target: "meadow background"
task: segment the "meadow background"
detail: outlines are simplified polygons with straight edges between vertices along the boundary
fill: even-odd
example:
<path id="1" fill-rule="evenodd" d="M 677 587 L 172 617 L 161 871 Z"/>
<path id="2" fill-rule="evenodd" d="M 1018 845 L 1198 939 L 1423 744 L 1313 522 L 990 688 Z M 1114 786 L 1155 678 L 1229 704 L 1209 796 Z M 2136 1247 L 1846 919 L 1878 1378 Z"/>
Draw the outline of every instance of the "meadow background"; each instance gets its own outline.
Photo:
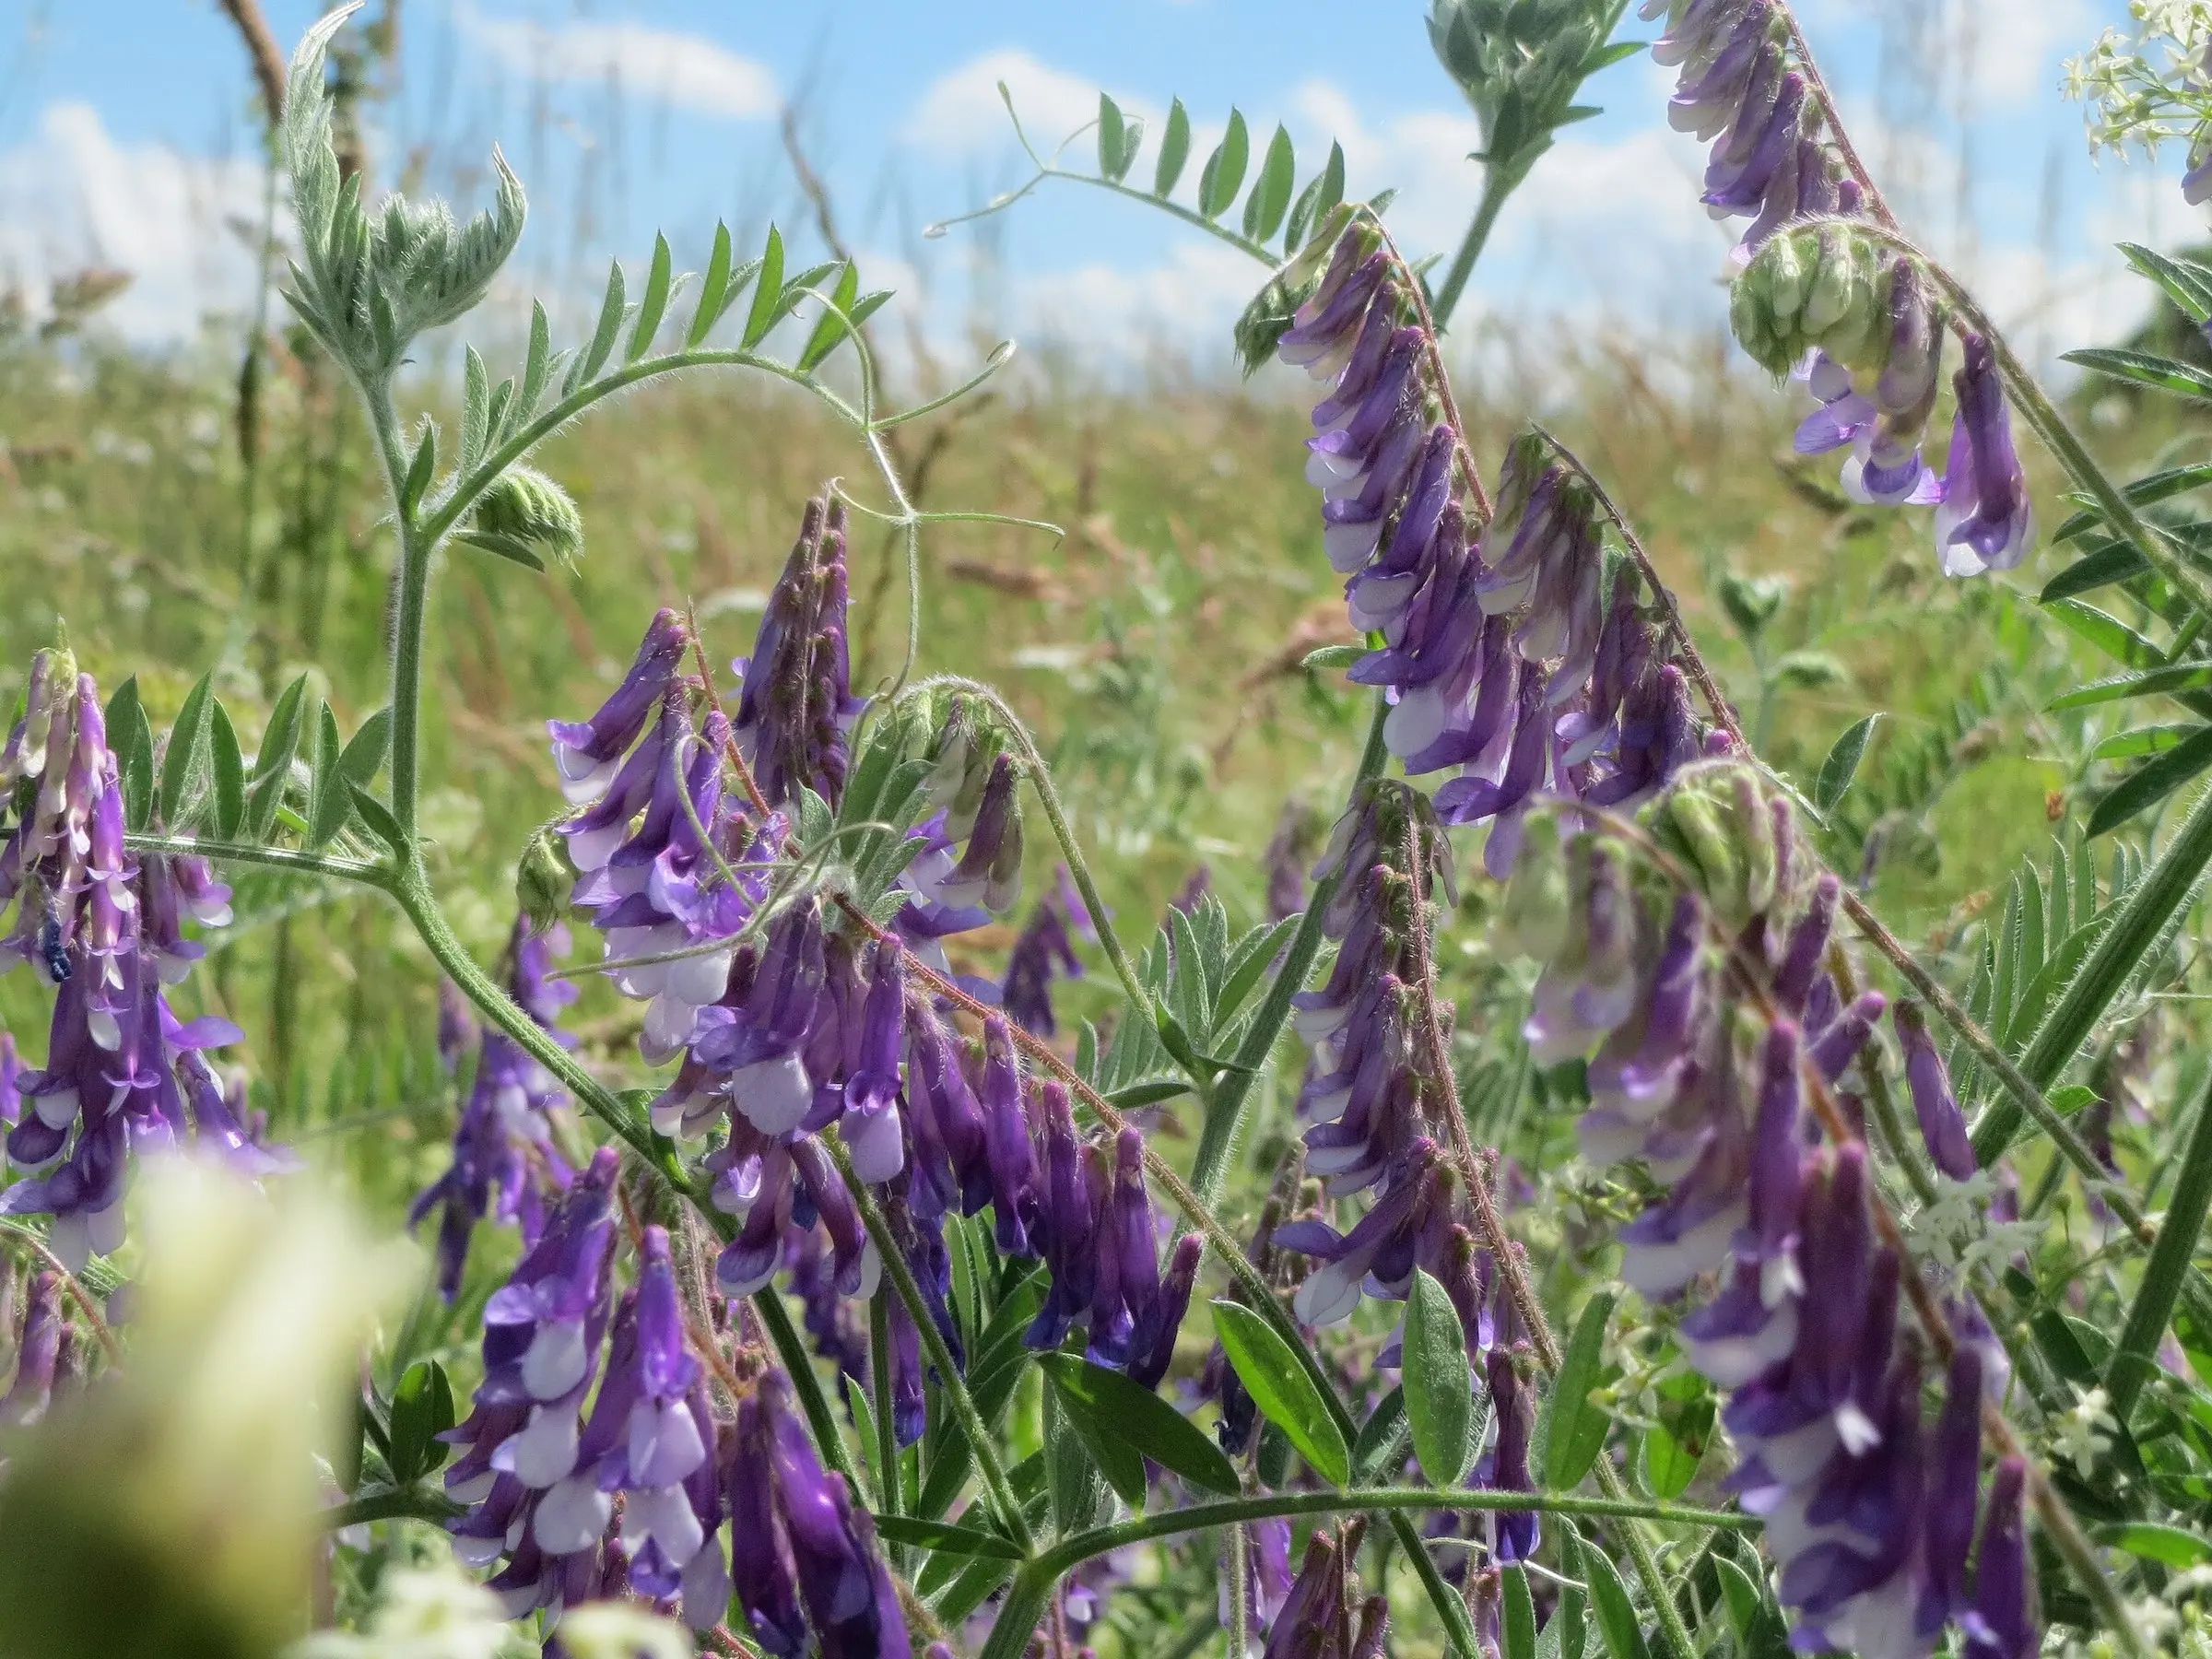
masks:
<path id="1" fill-rule="evenodd" d="M 1012 182 L 995 78 L 1045 143 L 1088 120 L 1101 83 L 1145 110 L 1182 95 L 1206 135 L 1238 98 L 1259 128 L 1283 116 L 1311 156 L 1345 138 L 1354 194 L 1398 184 L 1408 244 L 1449 252 L 1477 188 L 1467 116 L 1427 50 L 1419 6 L 1148 6 L 1077 23 L 1012 6 L 893 7 L 537 7 L 377 0 L 347 61 L 359 159 L 371 182 L 475 198 L 495 138 L 533 191 L 524 250 L 469 337 L 516 351 L 532 293 L 575 325 L 614 255 L 639 270 L 659 227 L 695 267 L 720 217 L 747 247 L 775 219 L 803 262 L 848 249 L 896 298 L 870 326 L 892 382 L 907 396 L 944 390 L 1006 337 L 1023 349 L 988 394 L 900 429 L 897 461 L 923 505 L 1050 520 L 1065 533 L 933 524 L 924 538 L 920 665 L 996 682 L 1041 736 L 1128 938 L 1203 870 L 1239 922 L 1261 918 L 1266 847 L 1281 827 L 1342 798 L 1364 719 L 1339 677 L 1300 666 L 1310 650 L 1348 638 L 1303 472 L 1302 377 L 1236 374 L 1227 328 L 1260 274 L 1157 218 L 1064 184 L 940 239 L 923 230 Z M 106 688 L 135 673 L 157 730 L 207 666 L 249 751 L 275 693 L 305 668 L 351 731 L 382 695 L 392 543 L 355 400 L 270 292 L 287 223 L 266 183 L 248 56 L 216 8 L 175 0 L 14 6 L 0 57 L 0 701 L 58 628 Z M 2094 751 L 2119 722 L 2108 707 L 2049 713 L 2053 697 L 2110 669 L 2035 605 L 2059 554 L 1969 585 L 1941 578 L 1923 513 L 1862 511 L 1789 446 L 1800 400 L 1748 366 L 1725 338 L 1723 232 L 1696 206 L 1693 146 L 1664 129 L 1661 74 L 1637 58 L 1592 83 L 1606 110 L 1538 166 L 1453 325 L 1460 405 L 1485 457 L 1535 415 L 1583 453 L 1638 526 L 1768 760 L 1806 780 L 1839 734 L 1869 712 L 1886 716 L 1830 850 L 1897 929 L 1961 983 L 1983 912 L 2116 774 Z M 869 462 L 810 400 L 735 376 L 691 379 L 602 410 L 536 456 L 583 510 L 584 558 L 546 576 L 456 550 L 434 591 L 425 824 L 450 917 L 483 960 L 505 941 L 523 842 L 559 806 L 543 723 L 594 708 L 657 605 L 693 605 L 719 658 L 745 652 L 804 499 L 834 476 L 873 499 Z M 2038 359 L 2165 326 L 2109 243 L 2199 241 L 2167 164 L 2090 167 L 2057 66 L 2121 10 L 2079 0 L 1825 0 L 1807 18 L 1903 218 L 1961 267 Z M 444 1166 L 455 1100 L 434 1053 L 436 971 L 376 898 L 254 874 L 187 993 L 244 1026 L 271 1134 L 350 1177 L 390 1218 Z M 2204 456 L 2206 432 L 2185 411 L 2061 380 L 2076 420 L 2122 477 Z M 908 602 L 896 546 L 864 521 L 852 544 L 856 687 L 899 671 Z M 572 1020 L 587 1065 L 632 1083 L 639 1009 L 592 985 Z M 33 1055 L 43 1046 L 42 993 L 19 975 L 0 981 L 0 1019 Z M 433 347 L 411 372 L 422 407 L 457 413 L 457 347 Z M 1445 972 L 1463 986 L 1496 970 L 1473 916 L 1447 934 Z M 1117 998 L 1099 960 L 1062 1010 L 1102 1014 Z M 1009 928 L 971 935 L 966 969 L 998 973 Z M 2046 528 L 2066 515 L 2041 455 L 2026 456 Z M 1030 903 L 1052 885 L 1047 838 L 1031 836 Z M 286 3 L 269 19 L 287 46 L 310 13 Z M 1469 1065 L 1509 1034 L 1465 1031 Z"/>

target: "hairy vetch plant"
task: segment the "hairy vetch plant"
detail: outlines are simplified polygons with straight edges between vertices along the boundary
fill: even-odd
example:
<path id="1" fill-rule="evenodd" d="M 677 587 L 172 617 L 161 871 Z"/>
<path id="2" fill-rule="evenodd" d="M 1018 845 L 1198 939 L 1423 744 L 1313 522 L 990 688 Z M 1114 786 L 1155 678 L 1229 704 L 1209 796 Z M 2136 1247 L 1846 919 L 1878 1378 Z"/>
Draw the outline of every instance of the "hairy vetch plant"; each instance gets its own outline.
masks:
<path id="1" fill-rule="evenodd" d="M 776 228 L 750 259 L 718 228 L 704 274 L 614 268 L 588 337 L 558 350 L 542 306 L 512 378 L 465 347 L 458 431 L 401 411 L 419 336 L 473 313 L 524 234 L 524 187 L 494 153 L 494 208 L 464 226 L 437 200 L 370 203 L 338 152 L 326 59 L 346 11 L 315 24 L 293 58 L 279 135 L 298 232 L 285 298 L 358 398 L 381 466 L 394 551 L 385 703 L 348 733 L 309 674 L 280 693 L 253 743 L 204 677 L 159 734 L 135 677 L 102 695 L 64 641 L 37 653 L 0 749 L 0 955 L 51 993 L 48 1031 L 0 1036 L 0 1653 L 687 1652 L 857 1659 L 1147 1651 L 1369 1659 L 1389 1652 L 1642 1659 L 1847 1651 L 1875 1659 L 2201 1651 L 2212 1506 L 2212 1288 L 2195 1259 L 2212 1193 L 2212 1066 L 2186 1020 L 2212 794 L 2145 846 L 2123 830 L 2212 763 L 2202 461 L 2115 483 L 1964 285 L 1915 245 L 1861 163 L 1785 0 L 1646 0 L 1677 127 L 1711 146 L 1702 201 L 1745 227 L 1728 265 L 1734 335 L 1756 364 L 1811 392 L 1796 450 L 1841 453 L 1853 502 L 1925 509 L 1944 577 L 2021 571 L 2054 484 L 2014 416 L 2065 479 L 2045 614 L 2120 664 L 2045 711 L 2094 787 L 2077 837 L 1914 945 L 1877 914 L 1877 831 L 1934 788 L 1860 781 L 1878 709 L 1800 777 L 1769 753 L 1765 658 L 1749 735 L 1622 502 L 1574 451 L 1535 424 L 1489 452 L 1447 374 L 1444 333 L 1498 214 L 1618 58 L 1622 0 L 1435 0 L 1430 40 L 1481 123 L 1481 186 L 1466 237 L 1434 289 L 1335 150 L 1306 180 L 1281 128 L 1259 155 L 1235 111 L 1183 204 L 1193 123 L 1175 102 L 1137 185 L 1144 126 L 1100 97 L 1095 173 L 1048 159 L 991 213 L 1058 179 L 1152 204 L 1262 266 L 1233 349 L 1309 377 L 1307 569 L 1342 581 L 1347 644 L 1305 658 L 1316 692 L 1367 700 L 1365 747 L 1325 812 L 1295 799 L 1254 877 L 1268 913 L 1241 932 L 1203 866 L 1145 940 L 1107 903 L 1041 742 L 1000 690 L 939 665 L 924 602 L 926 530 L 999 515 L 922 511 L 895 436 L 981 388 L 1009 353 L 920 406 L 888 404 L 850 259 L 794 272 Z M 539 446 L 626 388 L 709 366 L 764 375 L 848 433 L 867 477 L 785 504 L 798 528 L 749 641 L 675 605 L 625 622 L 636 650 L 598 704 L 544 710 L 551 763 L 499 961 L 477 962 L 456 928 L 425 788 L 432 578 L 488 554 L 511 581 L 602 557 Z M 271 872 L 386 900 L 441 975 L 431 1163 L 404 1163 L 435 1270 L 405 1322 L 361 1335 L 384 1269 L 302 1205 L 300 1162 L 246 1105 L 242 1030 L 203 959 L 233 924 L 231 882 Z M 2141 6 L 2173 63 L 2108 39 L 2080 69 L 2108 142 L 2188 135 L 2202 194 L 2203 8 Z M 908 583 L 904 660 L 879 683 L 856 671 L 854 571 L 873 525 Z M 2203 403 L 2212 378 L 2144 350 L 2076 353 L 2093 372 Z M 2126 249 L 2194 327 L 2212 326 L 2212 265 Z M 2088 731 L 2072 712 L 2156 696 L 2194 723 Z M 1732 576 L 1723 599 L 1755 641 L 1787 589 Z"/>

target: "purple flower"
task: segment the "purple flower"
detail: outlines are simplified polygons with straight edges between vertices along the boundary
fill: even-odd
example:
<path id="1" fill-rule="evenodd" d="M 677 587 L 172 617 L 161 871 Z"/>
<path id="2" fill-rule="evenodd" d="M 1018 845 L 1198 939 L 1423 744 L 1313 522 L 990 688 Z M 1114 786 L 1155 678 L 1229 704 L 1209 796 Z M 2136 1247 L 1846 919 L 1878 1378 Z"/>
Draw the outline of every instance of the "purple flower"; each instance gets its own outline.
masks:
<path id="1" fill-rule="evenodd" d="M 1047 1081 L 1039 1092 L 1044 1152 L 1044 1187 L 1039 1230 L 1049 1281 L 1045 1300 L 1024 1336 L 1025 1346 L 1037 1350 L 1057 1349 L 1077 1321 L 1088 1319 L 1101 1287 L 1101 1254 L 1111 1247 L 1112 1218 L 1108 1211 L 1112 1179 L 1077 1140 L 1066 1091 L 1058 1082 Z"/>
<path id="2" fill-rule="evenodd" d="M 1451 1177 L 1439 1164 L 1434 1145 L 1425 1137 L 1416 1140 L 1393 1170 L 1384 1192 L 1347 1234 L 1316 1220 L 1298 1220 L 1277 1229 L 1271 1241 L 1277 1247 L 1307 1255 L 1324 1264 L 1300 1285 L 1292 1302 L 1300 1322 L 1312 1326 L 1338 1323 L 1357 1310 L 1363 1290 L 1393 1300 L 1403 1300 L 1416 1265 L 1430 1265 L 1441 1258 L 1450 1220 Z"/>
<path id="3" fill-rule="evenodd" d="M 0 1029 L 0 1126 L 11 1126 L 18 1121 L 22 1109 L 22 1097 L 19 1082 L 23 1071 L 13 1035 Z"/>
<path id="4" fill-rule="evenodd" d="M 571 802 L 585 802 L 601 795 L 613 780 L 621 759 L 640 735 L 670 688 L 691 641 L 685 622 L 674 610 L 664 607 L 654 615 L 639 646 L 632 665 L 619 687 L 586 723 L 547 722 L 563 791 Z"/>
<path id="5" fill-rule="evenodd" d="M 1473 1485 L 1495 1490 L 1530 1491 L 1535 1488 L 1527 1460 L 1535 1418 L 1535 1391 L 1524 1383 L 1516 1360 L 1525 1363 L 1528 1347 L 1524 1343 L 1510 1350 L 1502 1345 L 1491 1346 L 1483 1358 L 1490 1396 L 1492 1444 L 1476 1469 Z M 1525 1560 L 1534 1555 L 1541 1535 L 1535 1512 L 1499 1511 L 1489 1516 L 1491 1556 L 1501 1564 Z"/>
<path id="6" fill-rule="evenodd" d="M 48 1269 L 32 1275 L 18 1338 L 15 1346 L 15 1376 L 6 1394 L 0 1394 L 0 1427 L 26 1428 L 41 1419 L 51 1403 L 66 1326 L 62 1313 L 60 1276 Z"/>
<path id="7" fill-rule="evenodd" d="M 725 1439 L 721 1472 L 731 1521 L 731 1571 L 735 1595 L 756 1641 L 778 1659 L 796 1659 L 807 1643 L 807 1626 L 800 1606 L 797 1569 L 778 1500 L 774 1443 L 778 1415 L 789 1416 L 788 1383 L 773 1371 L 762 1379 L 761 1389 L 739 1401 L 735 1429 Z"/>
<path id="8" fill-rule="evenodd" d="M 1936 543 L 1947 575 L 1970 575 L 2017 567 L 2026 557 L 2034 538 L 2034 520 L 2024 477 L 2012 440 L 2007 402 L 1991 347 L 1984 337 L 1971 333 L 1963 338 L 1963 363 L 1953 378 L 1958 409 L 1943 480 L 1943 498 L 1935 518 Z"/>
<path id="9" fill-rule="evenodd" d="M 2020 1458 L 2001 1459 L 1991 1482 L 1975 1573 L 1973 1609 L 1961 1621 L 1967 1636 L 1965 1650 L 1968 1659 L 2032 1659 L 2041 1647 L 2033 1612 L 2037 1603 L 2023 1525 L 2022 1500 L 2026 1469 Z"/>
<path id="10" fill-rule="evenodd" d="M 994 1014 L 984 1021 L 984 1060 L 980 1096 L 997 1246 L 1004 1254 L 1033 1256 L 1041 1253 L 1040 1219 L 1042 1195 L 1029 1120 L 1024 1110 L 1024 1092 L 1006 1020 Z"/>
<path id="11" fill-rule="evenodd" d="M 902 948 L 896 937 L 887 937 L 874 947 L 873 971 L 855 1034 L 856 1043 L 843 1087 L 843 1110 L 838 1125 L 859 1178 L 873 1184 L 890 1181 L 905 1165 L 899 1101 L 906 996 Z"/>
<path id="12" fill-rule="evenodd" d="M 797 541 L 771 595 L 751 656 L 734 665 L 742 677 L 734 735 L 769 806 L 781 809 L 797 805 L 802 788 L 811 789 L 834 806 L 841 797 L 850 763 L 849 735 L 865 701 L 852 694 L 846 624 L 845 508 L 816 499 L 806 504 Z"/>
<path id="13" fill-rule="evenodd" d="M 1058 1030 L 1049 990 L 1055 972 L 1071 977 L 1082 977 L 1083 966 L 1076 952 L 1058 893 L 1046 895 L 1037 905 L 1008 956 L 1001 1003 L 1009 1018 L 1037 1036 L 1052 1037 Z"/>
<path id="14" fill-rule="evenodd" d="M 909 1659 L 911 1646 L 902 1614 L 865 1512 L 855 1509 L 842 1481 L 824 1472 L 790 1399 L 790 1386 L 780 1371 L 762 1376 L 758 1396 L 776 1505 L 802 1605 L 823 1659 Z M 742 1599 L 747 1586 L 741 1575 L 738 1587 Z M 733 1490 L 733 1509 L 742 1498 Z"/>
<path id="15" fill-rule="evenodd" d="M 1921 1006 L 1912 999 L 1901 999 L 1891 1008 L 1891 1017 L 1904 1053 L 1908 1084 L 1917 1119 L 1931 1158 L 1940 1171 L 1955 1180 L 1967 1180 L 1979 1168 L 1962 1112 L 1952 1091 L 1946 1068 L 1931 1037 Z"/>

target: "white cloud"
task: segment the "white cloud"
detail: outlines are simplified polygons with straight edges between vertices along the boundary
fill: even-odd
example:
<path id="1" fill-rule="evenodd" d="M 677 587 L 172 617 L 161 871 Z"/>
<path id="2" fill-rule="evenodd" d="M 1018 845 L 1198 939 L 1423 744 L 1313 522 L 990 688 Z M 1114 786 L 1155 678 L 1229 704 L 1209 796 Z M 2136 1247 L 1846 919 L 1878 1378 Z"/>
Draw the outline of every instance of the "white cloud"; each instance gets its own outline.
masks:
<path id="1" fill-rule="evenodd" d="M 1021 49 L 1008 48 L 985 53 L 939 76 L 924 89 L 900 134 L 905 142 L 948 156 L 996 150 L 1013 144 L 1012 130 L 997 86 L 1003 81 L 1031 143 L 1044 153 L 1098 115 L 1100 87 L 1095 81 L 1052 67 Z M 1157 112 L 1143 100 L 1116 97 L 1126 113 L 1145 119 L 1148 129 L 1157 134 Z"/>
<path id="2" fill-rule="evenodd" d="M 733 53 L 702 35 L 657 29 L 631 21 L 544 24 L 530 19 L 489 18 L 465 6 L 458 16 L 465 34 L 518 74 L 551 83 L 618 81 L 626 91 L 697 112 L 735 121 L 775 115 L 781 105 L 775 78 L 766 65 Z"/>
<path id="3" fill-rule="evenodd" d="M 165 346 L 189 339 L 208 312 L 237 307 L 250 297 L 254 267 L 249 247 L 231 227 L 237 221 L 258 229 L 264 197 L 263 171 L 256 162 L 188 157 L 156 144 L 119 145 L 106 129 L 98 112 L 85 104 L 63 101 L 46 108 L 31 140 L 0 154 L 0 274 L 23 288 L 35 312 L 53 280 L 95 265 L 128 271 L 133 284 L 100 313 L 102 321 L 136 345 Z"/>

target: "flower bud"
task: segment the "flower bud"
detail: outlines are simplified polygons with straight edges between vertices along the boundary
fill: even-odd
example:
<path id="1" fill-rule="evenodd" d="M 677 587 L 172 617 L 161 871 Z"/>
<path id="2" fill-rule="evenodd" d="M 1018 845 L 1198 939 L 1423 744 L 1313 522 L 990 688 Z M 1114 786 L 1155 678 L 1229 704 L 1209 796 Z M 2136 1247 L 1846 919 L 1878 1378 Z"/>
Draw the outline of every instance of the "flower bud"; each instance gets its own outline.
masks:
<path id="1" fill-rule="evenodd" d="M 571 563 L 583 551 L 583 529 L 580 511 L 562 487 L 536 470 L 518 465 L 500 477 L 486 492 L 474 510 L 474 532 L 512 552 L 524 552 L 541 566 L 549 558 Z"/>
<path id="2" fill-rule="evenodd" d="M 538 828 L 528 840 L 516 867 L 515 888 L 519 909 L 533 937 L 543 935 L 559 923 L 568 908 L 578 872 L 568 857 L 566 839 L 558 832 L 557 820 Z"/>
<path id="3" fill-rule="evenodd" d="M 1550 959 L 1566 943 L 1569 911 L 1569 890 L 1557 819 L 1547 813 L 1533 814 L 1526 826 L 1524 843 L 1504 894 L 1500 920 L 1511 949 L 1541 961 Z"/>

